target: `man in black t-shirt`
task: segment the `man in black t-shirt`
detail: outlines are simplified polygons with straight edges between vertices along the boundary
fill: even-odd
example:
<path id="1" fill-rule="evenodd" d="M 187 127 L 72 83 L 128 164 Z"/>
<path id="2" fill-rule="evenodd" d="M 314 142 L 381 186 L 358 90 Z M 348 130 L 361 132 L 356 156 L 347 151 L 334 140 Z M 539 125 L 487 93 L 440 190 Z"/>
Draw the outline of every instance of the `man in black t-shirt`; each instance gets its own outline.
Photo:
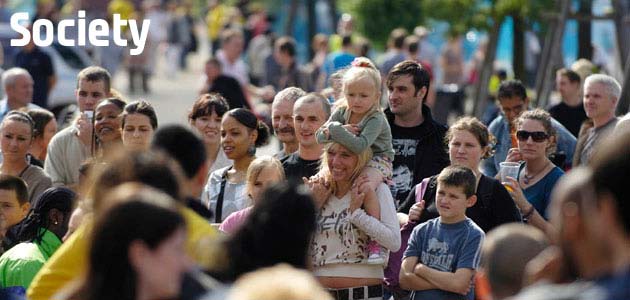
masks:
<path id="1" fill-rule="evenodd" d="M 15 66 L 25 69 L 29 72 L 34 82 L 32 99 L 32 103 L 44 108 L 48 108 L 48 98 L 52 89 L 55 85 L 57 80 L 51 58 L 50 56 L 42 51 L 34 44 L 33 39 L 26 45 L 16 54 L 15 61 Z"/>
<path id="2" fill-rule="evenodd" d="M 562 102 L 547 108 L 551 116 L 563 125 L 576 137 L 579 135 L 579 131 L 582 124 L 587 118 L 580 94 L 580 76 L 574 71 L 563 68 L 556 72 L 556 87 L 562 98 Z"/>
<path id="3" fill-rule="evenodd" d="M 424 178 L 437 174 L 445 167 L 449 165 L 449 161 L 444 142 L 446 127 L 433 120 L 428 106 L 424 105 L 429 87 L 430 76 L 426 69 L 416 62 L 408 60 L 400 63 L 393 67 L 387 77 L 387 85 L 389 92 L 389 108 L 385 112 L 388 119 L 392 134 L 392 142 L 395 153 L 393 164 L 393 184 L 391 190 L 397 206 L 405 200 L 411 189 Z"/>
<path id="4" fill-rule="evenodd" d="M 293 117 L 295 133 L 298 140 L 298 150 L 290 155 L 286 157 L 282 161 L 286 177 L 289 181 L 302 182 L 303 177 L 308 178 L 318 173 L 319 161 L 322 154 L 323 146 L 317 143 L 316 138 L 316 132 L 329 118 L 331 109 L 327 99 L 318 94 L 310 93 L 298 99 L 295 103 L 293 109 Z"/>

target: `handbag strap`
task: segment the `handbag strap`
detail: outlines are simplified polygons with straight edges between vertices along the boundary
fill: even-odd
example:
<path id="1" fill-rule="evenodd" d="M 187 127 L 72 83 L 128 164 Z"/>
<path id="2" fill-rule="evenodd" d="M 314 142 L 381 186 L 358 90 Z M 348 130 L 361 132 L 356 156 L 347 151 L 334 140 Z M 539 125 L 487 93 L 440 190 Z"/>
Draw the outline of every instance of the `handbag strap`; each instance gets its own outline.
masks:
<path id="1" fill-rule="evenodd" d="M 423 200 L 424 195 L 429 184 L 431 177 L 427 177 L 429 178 L 424 178 L 420 184 L 416 185 L 415 190 L 416 199 L 416 203 L 417 203 Z"/>
<path id="2" fill-rule="evenodd" d="M 228 167 L 223 173 L 221 177 L 220 188 L 219 193 L 217 198 L 217 202 L 215 214 L 215 223 L 221 223 L 222 221 L 222 209 L 224 197 L 225 188 L 227 181 L 227 175 L 228 171 L 232 169 L 232 167 Z"/>

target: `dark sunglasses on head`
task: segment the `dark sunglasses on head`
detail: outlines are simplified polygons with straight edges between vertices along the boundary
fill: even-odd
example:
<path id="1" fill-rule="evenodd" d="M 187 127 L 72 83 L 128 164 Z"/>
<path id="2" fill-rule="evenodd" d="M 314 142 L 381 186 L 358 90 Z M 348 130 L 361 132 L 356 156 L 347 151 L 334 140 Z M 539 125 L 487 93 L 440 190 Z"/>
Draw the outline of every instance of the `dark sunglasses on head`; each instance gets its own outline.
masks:
<path id="1" fill-rule="evenodd" d="M 531 132 L 527 131 L 520 130 L 516 132 L 517 139 L 520 141 L 526 141 L 531 137 L 534 142 L 542 142 L 546 140 L 549 136 L 547 133 L 540 131 Z"/>

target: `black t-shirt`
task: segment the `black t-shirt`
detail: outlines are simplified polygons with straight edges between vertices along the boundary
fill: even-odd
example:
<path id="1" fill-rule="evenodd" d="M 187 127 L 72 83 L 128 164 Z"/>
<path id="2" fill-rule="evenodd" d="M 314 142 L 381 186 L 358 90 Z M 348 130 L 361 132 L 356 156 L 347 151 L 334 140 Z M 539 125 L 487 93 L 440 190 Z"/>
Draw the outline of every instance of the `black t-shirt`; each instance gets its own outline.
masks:
<path id="1" fill-rule="evenodd" d="M 285 157 L 282 161 L 282 164 L 284 168 L 286 178 L 290 181 L 295 182 L 301 183 L 303 177 L 308 178 L 316 174 L 317 174 L 320 163 L 320 160 L 303 160 L 299 155 L 297 151 Z"/>
<path id="2" fill-rule="evenodd" d="M 508 192 L 499 181 L 493 178 L 482 175 L 478 185 L 476 194 L 477 198 L 477 202 L 466 210 L 466 216 L 473 220 L 485 233 L 502 224 L 513 222 L 522 222 L 520 212 Z M 437 188 L 436 176 L 433 176 L 424 194 L 425 208 L 417 224 L 420 224 L 439 216 L 435 203 Z M 415 185 L 407 198 L 401 205 L 398 211 L 408 214 L 411 207 L 416 201 Z"/>
<path id="3" fill-rule="evenodd" d="M 49 77 L 54 75 L 54 70 L 50 56 L 36 47 L 30 52 L 20 51 L 15 58 L 15 66 L 23 68 L 27 70 L 31 76 L 34 82 L 33 93 L 33 103 L 44 108 L 47 108 L 48 93 L 50 88 L 49 85 Z"/>
<path id="4" fill-rule="evenodd" d="M 391 121 L 390 124 L 392 135 L 392 145 L 395 152 L 395 156 L 393 162 L 393 184 L 390 188 L 394 199 L 401 201 L 406 199 L 411 188 L 415 186 L 414 177 L 415 166 L 422 160 L 416 158 L 417 147 L 420 141 L 419 137 L 425 135 L 428 128 L 426 120 L 421 124 L 414 127 L 401 127 L 396 125 Z"/>
<path id="5" fill-rule="evenodd" d="M 241 86 L 237 80 L 231 77 L 224 75 L 220 75 L 214 80 L 212 85 L 207 92 L 212 93 L 218 93 L 222 95 L 227 101 L 230 109 L 239 108 L 246 108 L 251 110 L 251 108 L 245 97 L 243 90 Z"/>
<path id="6" fill-rule="evenodd" d="M 574 107 L 570 106 L 563 102 L 550 107 L 548 110 L 551 116 L 563 125 L 576 137 L 579 135 L 579 131 L 582 124 L 587 118 L 582 104 Z"/>

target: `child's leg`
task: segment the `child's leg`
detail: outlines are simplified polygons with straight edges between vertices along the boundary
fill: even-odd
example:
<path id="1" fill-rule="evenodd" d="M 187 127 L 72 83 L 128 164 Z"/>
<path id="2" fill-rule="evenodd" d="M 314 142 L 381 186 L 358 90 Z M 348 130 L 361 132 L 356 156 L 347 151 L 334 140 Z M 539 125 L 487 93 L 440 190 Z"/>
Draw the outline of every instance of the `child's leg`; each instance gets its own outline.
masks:
<path id="1" fill-rule="evenodd" d="M 374 169 L 370 167 L 365 167 L 362 172 L 360 176 L 364 176 L 368 179 L 367 183 L 370 189 L 375 190 L 382 181 L 383 183 L 383 177 L 381 176 L 379 171 Z M 367 214 L 379 220 L 380 220 L 380 205 L 376 197 L 366 197 L 363 204 L 363 207 Z"/>

